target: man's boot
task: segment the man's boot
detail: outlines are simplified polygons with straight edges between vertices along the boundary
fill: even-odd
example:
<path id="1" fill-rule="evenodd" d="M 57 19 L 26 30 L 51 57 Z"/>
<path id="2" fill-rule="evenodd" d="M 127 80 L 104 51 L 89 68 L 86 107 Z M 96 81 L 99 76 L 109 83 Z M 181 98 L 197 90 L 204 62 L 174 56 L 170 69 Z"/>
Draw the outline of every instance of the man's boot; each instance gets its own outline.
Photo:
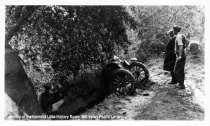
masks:
<path id="1" fill-rule="evenodd" d="M 185 85 L 181 83 L 180 85 L 179 83 L 180 89 L 185 89 Z"/>
<path id="2" fill-rule="evenodd" d="M 176 84 L 177 82 L 176 78 L 173 71 L 171 71 L 171 74 L 172 78 L 171 82 L 168 83 L 170 84 Z"/>

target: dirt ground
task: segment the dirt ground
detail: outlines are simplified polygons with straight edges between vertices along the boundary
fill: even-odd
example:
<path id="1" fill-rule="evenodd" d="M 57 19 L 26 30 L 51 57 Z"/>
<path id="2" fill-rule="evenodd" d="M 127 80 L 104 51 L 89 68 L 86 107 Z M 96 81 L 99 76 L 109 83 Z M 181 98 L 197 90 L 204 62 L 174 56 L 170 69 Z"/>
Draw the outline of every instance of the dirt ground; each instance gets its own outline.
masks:
<path id="1" fill-rule="evenodd" d="M 173 85 L 168 84 L 170 81 L 170 74 L 167 72 L 162 70 L 163 64 L 163 59 L 161 58 L 151 60 L 146 64 L 149 70 L 150 74 L 150 79 L 148 83 L 150 87 L 145 90 L 137 89 L 135 96 L 122 96 L 120 97 L 113 94 L 108 97 L 104 101 L 90 109 L 89 109 L 84 113 L 80 115 L 86 117 L 86 119 L 97 119 L 95 120 L 101 119 L 107 120 L 111 119 L 136 120 L 204 120 L 204 94 L 205 96 L 204 87 L 204 56 L 193 57 L 188 55 L 185 70 L 186 76 L 185 81 L 186 89 L 182 90 L 177 88 Z"/>

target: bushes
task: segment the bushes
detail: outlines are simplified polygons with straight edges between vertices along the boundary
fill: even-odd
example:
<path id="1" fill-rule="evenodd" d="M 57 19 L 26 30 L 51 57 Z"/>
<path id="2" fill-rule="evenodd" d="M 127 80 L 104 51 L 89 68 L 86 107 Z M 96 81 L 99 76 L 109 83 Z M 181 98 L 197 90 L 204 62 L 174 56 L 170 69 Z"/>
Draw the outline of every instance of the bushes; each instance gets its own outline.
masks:
<path id="1" fill-rule="evenodd" d="M 138 33 L 137 40 L 133 38 L 132 44 L 136 42 L 134 41 L 141 41 L 140 45 L 141 44 L 136 52 L 136 56 L 139 60 L 144 61 L 148 58 L 152 56 L 159 56 L 166 49 L 164 49 L 169 39 L 165 34 L 168 30 L 172 28 L 172 26 L 177 25 L 181 26 L 182 28 L 181 32 L 187 36 L 198 38 L 198 40 L 203 39 L 204 27 L 204 8 L 197 6 L 128 6 L 126 9 L 136 22 L 134 27 L 132 33 Z"/>
<path id="2" fill-rule="evenodd" d="M 144 62 L 148 60 L 149 58 L 154 57 L 161 56 L 164 51 L 165 51 L 166 43 L 166 38 L 165 41 L 161 41 L 158 39 L 149 41 L 146 41 L 142 42 L 139 46 L 137 51 L 136 52 L 136 57 L 137 57 L 139 61 Z"/>

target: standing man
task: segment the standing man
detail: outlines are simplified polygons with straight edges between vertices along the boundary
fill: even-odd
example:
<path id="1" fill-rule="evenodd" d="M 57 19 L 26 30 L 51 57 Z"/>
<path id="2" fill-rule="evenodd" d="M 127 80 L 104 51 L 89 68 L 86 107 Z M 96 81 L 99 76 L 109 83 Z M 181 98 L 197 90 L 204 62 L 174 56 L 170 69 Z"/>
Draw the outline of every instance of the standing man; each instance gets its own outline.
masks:
<path id="1" fill-rule="evenodd" d="M 175 46 L 174 50 L 175 48 L 176 60 L 174 70 L 174 72 L 176 79 L 179 84 L 179 88 L 181 89 L 185 89 L 184 80 L 185 77 L 184 70 L 186 59 L 186 47 L 188 46 L 189 42 L 189 41 L 183 34 L 179 34 L 179 33 L 181 29 L 182 28 L 178 26 L 174 26 L 173 29 L 174 33 L 176 37 L 175 42 Z"/>
<path id="2" fill-rule="evenodd" d="M 175 46 L 175 42 L 176 36 L 175 38 L 173 29 L 171 29 L 167 32 L 168 36 L 169 34 L 171 38 L 168 43 L 166 47 L 166 51 L 165 55 L 164 60 L 163 70 L 169 71 L 171 74 L 172 79 L 170 83 L 168 84 L 176 84 L 177 82 L 176 78 L 174 74 L 174 70 L 173 72 L 174 68 L 176 59 L 176 55 L 174 51 Z"/>

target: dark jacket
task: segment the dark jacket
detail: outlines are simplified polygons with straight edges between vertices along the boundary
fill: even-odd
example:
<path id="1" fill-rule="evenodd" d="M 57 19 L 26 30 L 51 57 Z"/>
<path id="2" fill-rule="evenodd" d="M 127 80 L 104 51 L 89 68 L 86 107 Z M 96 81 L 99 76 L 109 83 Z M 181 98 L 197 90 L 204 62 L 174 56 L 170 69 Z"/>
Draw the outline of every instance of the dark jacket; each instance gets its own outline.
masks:
<path id="1" fill-rule="evenodd" d="M 173 71 L 175 64 L 176 57 L 174 49 L 175 47 L 175 41 L 176 37 L 173 37 L 169 42 L 167 45 L 166 50 L 164 61 L 163 70 L 169 71 Z"/>

